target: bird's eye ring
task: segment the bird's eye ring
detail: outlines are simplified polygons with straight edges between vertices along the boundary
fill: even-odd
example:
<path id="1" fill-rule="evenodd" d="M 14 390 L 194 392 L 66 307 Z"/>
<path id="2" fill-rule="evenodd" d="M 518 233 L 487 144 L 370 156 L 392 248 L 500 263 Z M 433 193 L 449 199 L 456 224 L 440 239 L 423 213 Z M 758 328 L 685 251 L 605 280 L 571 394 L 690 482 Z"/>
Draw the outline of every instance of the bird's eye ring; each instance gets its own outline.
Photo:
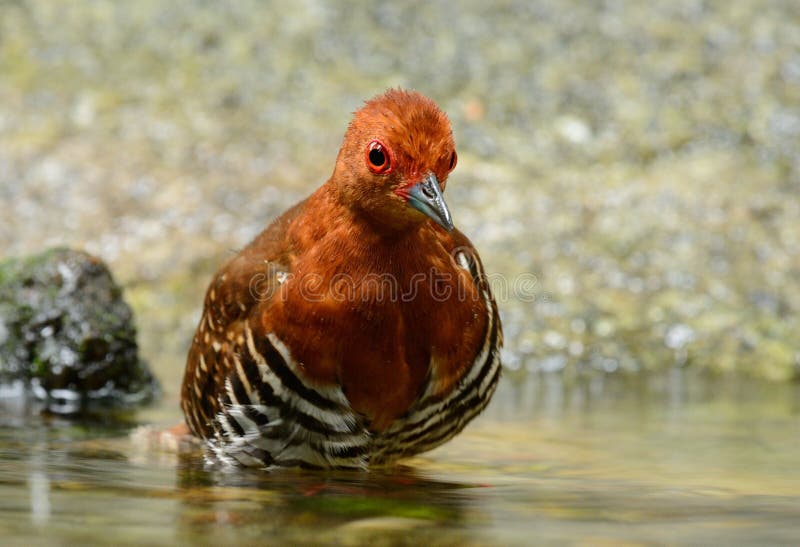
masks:
<path id="1" fill-rule="evenodd" d="M 455 167 L 457 163 L 457 154 L 454 150 L 451 155 L 450 160 L 448 171 L 452 171 Z"/>
<path id="2" fill-rule="evenodd" d="M 366 149 L 366 161 L 367 165 L 372 172 L 378 174 L 387 174 L 391 169 L 391 155 L 388 148 L 379 141 L 377 140 L 373 140 L 368 145 Z"/>

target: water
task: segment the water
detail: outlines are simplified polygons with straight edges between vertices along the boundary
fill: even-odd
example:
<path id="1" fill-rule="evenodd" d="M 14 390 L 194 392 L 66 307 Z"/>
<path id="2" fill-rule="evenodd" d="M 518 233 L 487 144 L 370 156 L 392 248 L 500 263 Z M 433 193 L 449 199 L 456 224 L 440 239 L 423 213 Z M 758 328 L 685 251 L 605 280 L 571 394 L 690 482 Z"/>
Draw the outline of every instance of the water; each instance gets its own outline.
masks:
<path id="1" fill-rule="evenodd" d="M 629 379 L 613 376 L 595 376 L 568 383 L 554 375 L 505 378 L 489 411 L 453 442 L 395 468 L 366 473 L 324 473 L 288 470 L 272 472 L 205 470 L 200 453 L 190 451 L 179 454 L 149 446 L 131 432 L 139 423 L 172 424 L 180 419 L 174 394 L 168 394 L 158 405 L 133 415 L 101 416 L 79 424 L 53 418 L 5 419 L 0 434 L 0 519 L 4 544 L 207 544 L 303 542 L 348 544 L 490 544 L 642 542 L 742 544 L 795 543 L 800 536 L 800 386 L 708 378 L 677 371 L 666 377 Z"/>

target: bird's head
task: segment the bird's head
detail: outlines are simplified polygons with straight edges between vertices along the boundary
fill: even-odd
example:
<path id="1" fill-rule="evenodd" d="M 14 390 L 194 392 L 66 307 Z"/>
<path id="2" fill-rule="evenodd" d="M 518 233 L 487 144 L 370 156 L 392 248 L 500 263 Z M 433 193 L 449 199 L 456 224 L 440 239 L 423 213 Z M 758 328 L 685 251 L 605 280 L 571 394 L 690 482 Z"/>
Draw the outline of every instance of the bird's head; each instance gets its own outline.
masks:
<path id="1" fill-rule="evenodd" d="M 392 89 L 366 102 L 360 110 L 356 111 L 345 135 L 332 179 L 333 184 L 346 205 L 386 231 L 395 232 L 412 229 L 430 218 L 449 232 L 454 228 L 451 215 L 442 195 L 446 185 L 448 175 L 456 165 L 457 157 L 449 120 L 432 100 L 416 92 Z"/>

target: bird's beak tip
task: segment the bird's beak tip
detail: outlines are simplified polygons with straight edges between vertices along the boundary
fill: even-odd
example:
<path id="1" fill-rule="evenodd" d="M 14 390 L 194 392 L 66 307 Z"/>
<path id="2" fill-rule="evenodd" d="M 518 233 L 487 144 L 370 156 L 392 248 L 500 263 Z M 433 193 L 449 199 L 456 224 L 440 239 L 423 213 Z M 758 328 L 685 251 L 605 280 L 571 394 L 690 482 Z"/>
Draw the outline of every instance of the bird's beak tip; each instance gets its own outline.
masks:
<path id="1" fill-rule="evenodd" d="M 434 173 L 430 173 L 419 182 L 413 185 L 409 192 L 409 205 L 426 215 L 449 232 L 454 231 L 454 226 L 450 212 L 444 199 L 442 191 L 437 178 Z"/>

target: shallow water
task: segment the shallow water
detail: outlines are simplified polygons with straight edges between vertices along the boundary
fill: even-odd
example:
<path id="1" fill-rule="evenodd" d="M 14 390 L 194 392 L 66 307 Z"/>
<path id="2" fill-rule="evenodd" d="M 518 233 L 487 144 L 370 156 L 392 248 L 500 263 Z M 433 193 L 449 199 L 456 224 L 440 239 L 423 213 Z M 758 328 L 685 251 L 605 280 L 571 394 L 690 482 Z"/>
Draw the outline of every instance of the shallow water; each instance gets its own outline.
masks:
<path id="1" fill-rule="evenodd" d="M 200 453 L 177 454 L 145 446 L 131 431 L 138 423 L 173 424 L 180 418 L 173 395 L 134 415 L 98 418 L 81 424 L 37 417 L 14 422 L 5 418 L 0 433 L 0 522 L 5 544 L 90 544 L 94 543 L 147 544 L 306 541 L 348 544 L 523 544 L 550 541 L 593 544 L 615 541 L 739 544 L 794 543 L 800 536 L 800 386 L 697 377 L 678 370 L 668 377 L 628 379 L 603 375 L 568 383 L 558 376 L 505 377 L 491 409 L 453 442 L 395 468 L 368 473 L 261 472 L 205 470 Z"/>

